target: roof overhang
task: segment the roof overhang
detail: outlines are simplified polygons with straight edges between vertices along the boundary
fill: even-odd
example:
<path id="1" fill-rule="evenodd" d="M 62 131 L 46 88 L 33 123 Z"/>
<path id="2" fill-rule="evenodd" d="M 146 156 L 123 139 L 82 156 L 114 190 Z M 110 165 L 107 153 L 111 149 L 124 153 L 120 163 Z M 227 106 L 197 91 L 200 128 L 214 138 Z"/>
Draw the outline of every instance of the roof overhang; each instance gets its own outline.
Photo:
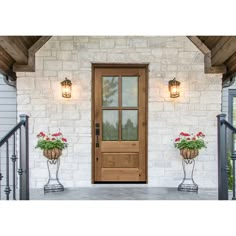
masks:
<path id="1" fill-rule="evenodd" d="M 31 72 L 35 71 L 35 54 L 52 36 L 0 36 L 0 72 L 6 76 L 11 80 L 16 80 L 16 72 Z"/>
<path id="2" fill-rule="evenodd" d="M 236 36 L 187 36 L 194 44 L 205 56 L 204 60 L 205 66 L 205 73 L 220 73 L 224 75 L 222 79 L 223 85 L 230 82 L 236 74 Z"/>

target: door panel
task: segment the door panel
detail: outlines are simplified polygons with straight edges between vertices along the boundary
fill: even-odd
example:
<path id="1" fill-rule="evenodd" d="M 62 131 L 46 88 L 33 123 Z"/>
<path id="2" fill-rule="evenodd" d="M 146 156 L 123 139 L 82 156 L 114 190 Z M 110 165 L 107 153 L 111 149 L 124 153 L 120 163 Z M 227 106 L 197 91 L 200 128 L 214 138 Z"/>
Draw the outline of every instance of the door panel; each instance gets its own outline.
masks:
<path id="1" fill-rule="evenodd" d="M 131 153 L 136 152 L 138 153 L 140 148 L 139 147 L 139 142 L 137 141 L 124 141 L 126 142 L 121 141 L 115 142 L 117 141 L 112 141 L 108 142 L 103 142 L 101 145 L 101 152 L 103 153 L 107 151 L 108 152 L 112 152 L 110 153 L 117 152 L 133 152 Z"/>
<path id="2" fill-rule="evenodd" d="M 147 97 L 146 68 L 98 68 L 94 67 L 94 99 L 93 103 L 94 111 L 94 119 L 93 128 L 95 131 L 93 137 L 94 153 L 93 151 L 94 175 L 94 182 L 117 182 L 121 181 L 128 182 L 143 182 L 147 180 L 147 175 L 146 128 L 147 124 L 146 109 Z"/>
<path id="3" fill-rule="evenodd" d="M 139 157 L 138 153 L 102 153 L 102 168 L 138 168 L 139 161 Z"/>
<path id="4" fill-rule="evenodd" d="M 102 181 L 109 181 L 116 182 L 123 181 L 140 181 L 139 174 L 139 169 L 137 168 L 102 168 L 102 173 L 101 177 Z"/>

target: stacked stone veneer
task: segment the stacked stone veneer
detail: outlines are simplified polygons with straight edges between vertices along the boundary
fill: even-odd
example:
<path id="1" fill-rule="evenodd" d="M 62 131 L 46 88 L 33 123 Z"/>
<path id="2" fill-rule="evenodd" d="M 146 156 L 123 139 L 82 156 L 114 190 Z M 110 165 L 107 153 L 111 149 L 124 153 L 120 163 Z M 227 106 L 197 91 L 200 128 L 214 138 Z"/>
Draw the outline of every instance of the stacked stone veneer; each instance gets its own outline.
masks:
<path id="1" fill-rule="evenodd" d="M 47 177 L 46 159 L 42 155 L 42 151 L 33 149 L 36 143 L 36 134 L 40 131 L 48 131 L 52 132 L 60 130 L 69 141 L 69 148 L 64 152 L 61 159 L 60 180 L 66 187 L 85 186 L 92 186 L 91 181 L 92 172 L 91 157 L 91 91 L 92 63 L 149 63 L 148 116 L 148 186 L 157 186 L 176 187 L 182 179 L 183 175 L 180 154 L 173 146 L 173 141 L 180 131 L 191 132 L 204 131 L 209 147 L 201 151 L 196 163 L 194 177 L 200 187 L 217 187 L 217 143 L 216 116 L 221 110 L 221 74 L 210 75 L 204 74 L 204 58 L 201 52 L 185 37 L 80 37 L 76 37 L 53 37 L 36 53 L 36 71 L 32 73 L 17 73 L 17 92 L 18 114 L 25 113 L 30 114 L 30 181 L 31 187 L 41 187 L 46 183 Z M 169 98 L 168 81 L 175 77 L 181 82 L 181 97 L 174 99 Z M 73 81 L 72 99 L 65 99 L 61 97 L 60 83 L 66 77 Z"/>

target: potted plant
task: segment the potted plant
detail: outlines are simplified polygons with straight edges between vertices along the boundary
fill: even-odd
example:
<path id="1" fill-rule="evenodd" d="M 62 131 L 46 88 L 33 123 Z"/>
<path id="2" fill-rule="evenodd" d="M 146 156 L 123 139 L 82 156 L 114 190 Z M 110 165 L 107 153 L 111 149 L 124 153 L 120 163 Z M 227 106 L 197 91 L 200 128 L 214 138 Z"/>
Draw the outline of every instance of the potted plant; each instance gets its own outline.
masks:
<path id="1" fill-rule="evenodd" d="M 39 149 L 43 150 L 43 155 L 49 159 L 57 159 L 61 156 L 62 152 L 63 149 L 67 148 L 68 145 L 67 140 L 68 139 L 64 138 L 61 132 L 56 133 L 52 134 L 45 134 L 44 132 L 40 132 L 37 136 L 38 140 L 37 143 L 36 148 L 41 148 Z"/>
<path id="2" fill-rule="evenodd" d="M 58 175 L 60 163 L 60 161 L 59 157 L 61 156 L 62 152 L 63 149 L 67 148 L 68 144 L 66 138 L 64 138 L 61 132 L 56 133 L 52 134 L 45 134 L 44 132 L 40 132 L 37 136 L 38 139 L 37 143 L 36 148 L 41 148 L 39 149 L 43 150 L 43 155 L 48 159 L 47 163 L 49 175 L 47 183 L 44 186 L 44 193 L 51 192 L 55 192 L 64 191 L 64 187 L 59 180 Z"/>
<path id="3" fill-rule="evenodd" d="M 180 136 L 176 138 L 174 144 L 175 147 L 180 150 L 180 152 L 181 156 L 185 159 L 192 159 L 199 155 L 199 150 L 203 148 L 206 148 L 206 144 L 204 140 L 205 136 L 206 135 L 201 132 L 196 133 L 198 134 L 190 134 L 182 132 L 178 135 Z"/>
<path id="4" fill-rule="evenodd" d="M 204 140 L 205 136 L 206 135 L 201 132 L 196 133 L 198 134 L 190 134 L 182 132 L 181 132 L 177 138 L 175 139 L 174 146 L 181 151 L 180 152 L 180 153 L 183 158 L 182 161 L 184 176 L 182 181 L 180 185 L 179 183 L 178 189 L 179 191 L 183 191 L 198 192 L 198 186 L 195 182 L 193 178 L 193 175 L 195 163 L 195 157 L 199 155 L 199 150 L 203 148 L 206 148 L 206 144 Z"/>

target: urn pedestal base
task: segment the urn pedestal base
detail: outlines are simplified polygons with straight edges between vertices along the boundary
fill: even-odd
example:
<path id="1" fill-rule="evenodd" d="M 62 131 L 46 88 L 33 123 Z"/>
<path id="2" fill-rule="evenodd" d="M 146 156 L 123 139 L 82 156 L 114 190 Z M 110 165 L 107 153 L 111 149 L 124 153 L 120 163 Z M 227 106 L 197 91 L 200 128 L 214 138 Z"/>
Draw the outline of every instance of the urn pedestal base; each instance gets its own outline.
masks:
<path id="1" fill-rule="evenodd" d="M 59 158 L 57 159 L 53 159 L 47 160 L 47 168 L 48 166 L 49 177 L 48 181 L 44 186 L 44 193 L 53 192 L 57 192 L 64 191 L 64 187 L 60 182 L 58 176 L 59 168 L 60 164 L 60 160 Z"/>
<path id="2" fill-rule="evenodd" d="M 196 192 L 198 192 L 198 185 L 194 182 L 193 175 L 194 168 L 195 164 L 195 160 L 193 159 L 184 159 L 183 157 L 182 162 L 184 174 L 184 177 L 182 182 L 181 183 L 178 187 L 178 191 Z"/>

